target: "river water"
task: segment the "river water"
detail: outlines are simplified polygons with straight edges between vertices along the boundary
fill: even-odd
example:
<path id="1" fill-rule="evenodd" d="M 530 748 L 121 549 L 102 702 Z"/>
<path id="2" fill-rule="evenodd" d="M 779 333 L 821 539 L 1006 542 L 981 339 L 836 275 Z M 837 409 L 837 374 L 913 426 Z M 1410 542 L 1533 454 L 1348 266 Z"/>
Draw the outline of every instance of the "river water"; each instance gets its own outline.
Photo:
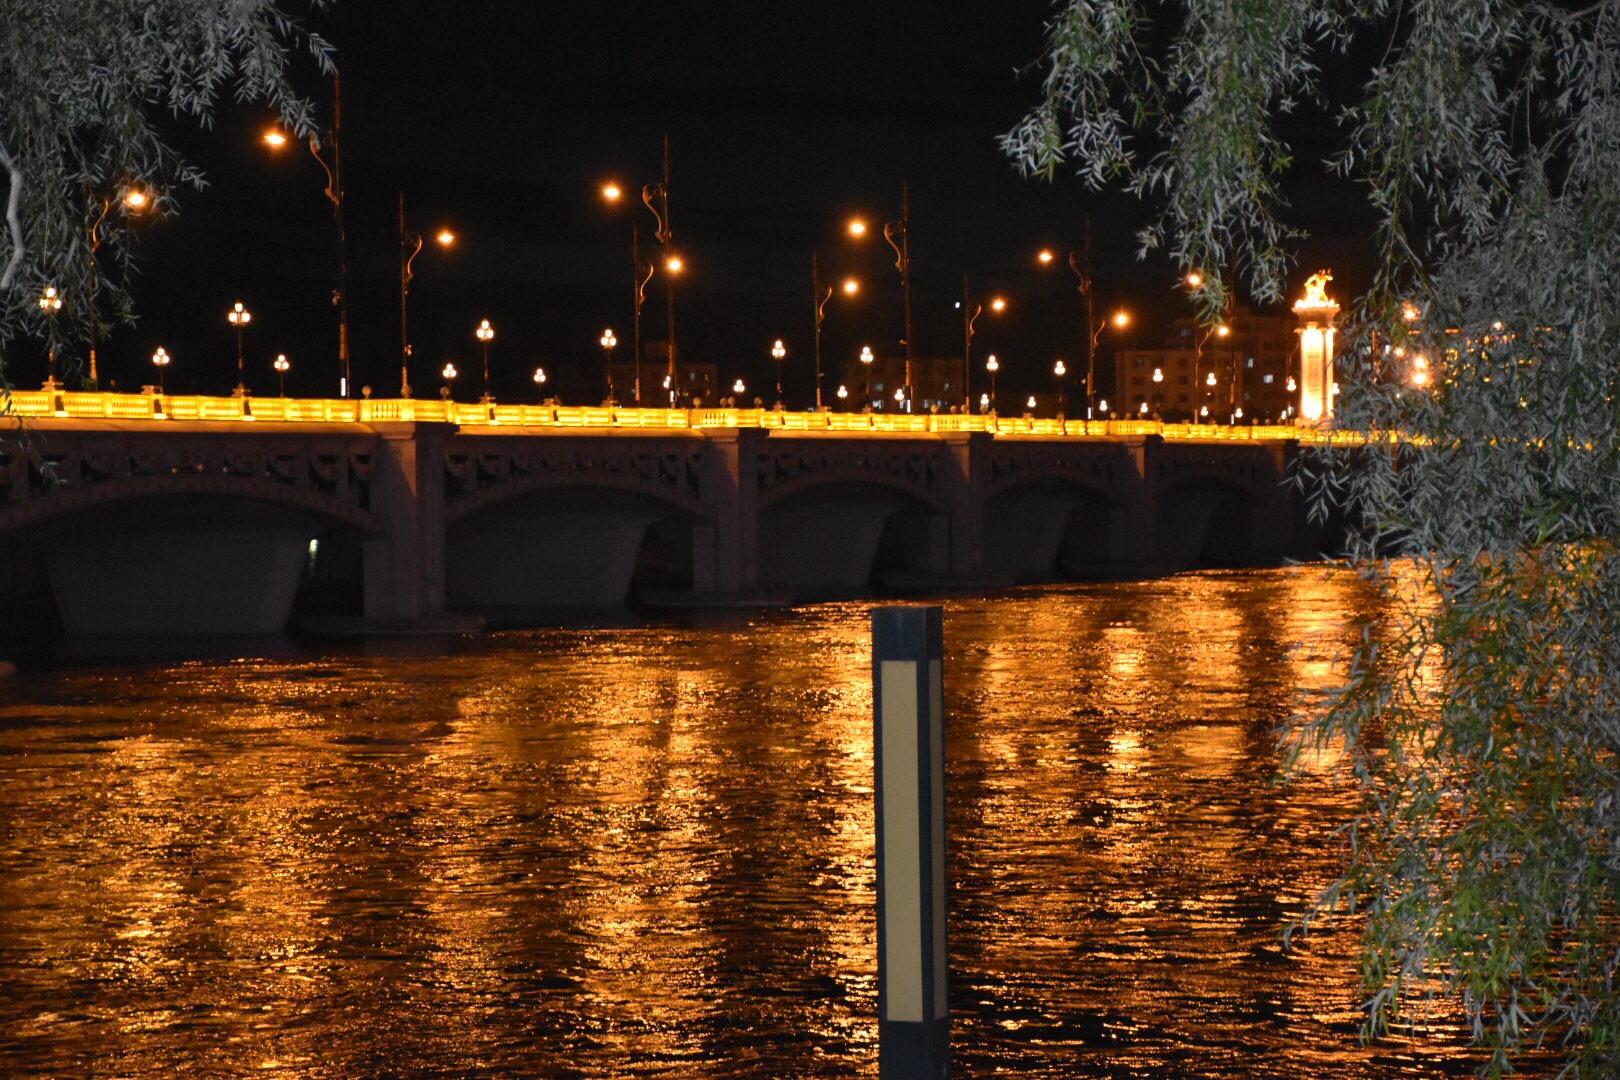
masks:
<path id="1" fill-rule="evenodd" d="M 83 1077 L 876 1077 L 876 1001 L 869 604 L 824 606 L 344 647 L 217 643 L 160 661 L 77 657 L 0 684 L 0 1075 Z M 1137 1078 L 1376 1078 L 1468 1073 L 1443 1016 L 1421 1040 L 1360 1047 L 1351 935 L 1335 930 L 1285 953 L 1281 927 L 1334 872 L 1350 789 L 1329 762 L 1286 791 L 1275 786 L 1274 729 L 1300 699 L 1326 687 L 1376 601 L 1350 574 L 1298 567 L 945 598 L 954 1075 Z"/>

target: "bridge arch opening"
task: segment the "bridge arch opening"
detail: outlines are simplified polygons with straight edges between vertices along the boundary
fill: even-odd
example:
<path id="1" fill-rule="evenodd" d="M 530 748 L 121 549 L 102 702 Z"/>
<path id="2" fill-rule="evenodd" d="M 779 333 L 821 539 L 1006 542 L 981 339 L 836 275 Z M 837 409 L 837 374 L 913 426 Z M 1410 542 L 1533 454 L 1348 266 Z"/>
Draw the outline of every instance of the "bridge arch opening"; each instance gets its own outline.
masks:
<path id="1" fill-rule="evenodd" d="M 763 506 L 759 521 L 760 578 L 763 587 L 812 597 L 856 593 L 880 584 L 904 583 L 905 579 L 943 574 L 948 566 L 948 522 L 943 511 L 899 488 L 857 481 L 841 481 L 802 489 Z"/>
<path id="2" fill-rule="evenodd" d="M 1244 487 L 1217 478 L 1198 478 L 1176 484 L 1162 491 L 1156 501 L 1155 539 L 1160 561 L 1175 569 L 1233 568 L 1273 563 L 1286 554 L 1289 539 L 1274 527 L 1278 524 L 1266 503 Z"/>
<path id="3" fill-rule="evenodd" d="M 1021 581 L 1084 578 L 1116 573 L 1136 555 L 1124 534 L 1125 522 L 1122 508 L 1115 501 L 1093 487 L 1053 478 L 1025 482 L 992 495 L 985 506 L 984 564 L 988 570 Z"/>
<path id="4" fill-rule="evenodd" d="M 449 522 L 446 531 L 446 586 L 448 606 L 456 610 L 476 612 L 498 621 L 517 622 L 552 609 L 622 607 L 644 590 L 692 588 L 694 515 L 680 507 L 640 493 L 616 489 L 579 487 L 540 489 L 491 504 Z"/>
<path id="5" fill-rule="evenodd" d="M 19 530 L 9 540 L 13 566 L 31 566 L 44 577 L 59 628 L 71 635 L 273 634 L 286 629 L 310 560 L 310 543 L 332 523 L 309 509 L 232 494 L 168 493 L 79 506 Z M 33 601 L 42 602 L 45 592 L 36 586 Z"/>

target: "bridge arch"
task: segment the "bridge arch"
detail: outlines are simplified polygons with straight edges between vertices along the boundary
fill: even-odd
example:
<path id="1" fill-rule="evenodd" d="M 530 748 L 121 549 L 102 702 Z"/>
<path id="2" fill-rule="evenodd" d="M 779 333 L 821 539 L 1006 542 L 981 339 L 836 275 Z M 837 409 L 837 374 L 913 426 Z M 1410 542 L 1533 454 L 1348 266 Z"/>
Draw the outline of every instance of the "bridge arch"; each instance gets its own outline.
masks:
<path id="1" fill-rule="evenodd" d="M 1254 486 L 1225 473 L 1199 471 L 1182 475 L 1159 489 L 1154 500 L 1154 548 L 1160 562 L 1175 569 L 1233 567 L 1272 561 L 1276 558 L 1279 538 L 1267 533 L 1275 523 L 1275 493 L 1257 491 Z"/>
<path id="2" fill-rule="evenodd" d="M 988 487 L 983 513 L 985 565 L 1020 582 L 1092 576 L 1119 571 L 1133 556 L 1128 508 L 1117 492 L 1062 468 L 1026 470 Z"/>
<path id="3" fill-rule="evenodd" d="M 837 474 L 802 479 L 770 490 L 761 497 L 758 531 L 762 587 L 812 595 L 835 594 L 861 590 L 879 581 L 943 573 L 948 563 L 949 507 L 933 493 L 884 474 L 851 470 Z"/>

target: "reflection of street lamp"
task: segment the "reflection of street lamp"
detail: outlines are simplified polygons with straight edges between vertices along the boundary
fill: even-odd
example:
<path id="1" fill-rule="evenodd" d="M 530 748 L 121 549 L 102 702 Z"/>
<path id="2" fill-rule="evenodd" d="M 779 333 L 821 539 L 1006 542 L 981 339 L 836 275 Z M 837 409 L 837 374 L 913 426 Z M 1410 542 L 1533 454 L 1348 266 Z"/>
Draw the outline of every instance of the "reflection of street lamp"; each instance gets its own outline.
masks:
<path id="1" fill-rule="evenodd" d="M 475 336 L 482 346 L 483 374 L 483 396 L 481 400 L 486 403 L 493 401 L 490 391 L 489 346 L 495 335 L 489 319 L 483 319 L 475 330 Z"/>
<path id="2" fill-rule="evenodd" d="M 48 348 L 48 377 L 47 388 L 54 390 L 57 384 L 56 373 L 55 338 L 54 319 L 63 306 L 63 300 L 54 286 L 47 286 L 37 302 L 42 312 L 51 326 L 49 333 L 50 340 Z"/>
<path id="3" fill-rule="evenodd" d="M 1066 400 L 1064 378 L 1067 373 L 1066 366 L 1061 358 L 1055 361 L 1053 370 L 1058 398 L 1058 416 L 1062 419 L 1066 410 Z"/>
<path id="4" fill-rule="evenodd" d="M 964 407 L 964 412 L 969 411 L 971 402 L 970 370 L 971 358 L 971 348 L 976 320 L 984 309 L 984 305 L 974 301 L 970 293 L 968 278 L 964 274 L 963 283 L 963 299 L 960 305 L 963 313 L 964 331 L 964 346 L 962 370 L 962 384 Z M 999 296 L 989 300 L 989 307 L 991 311 L 998 314 L 1006 309 L 1006 301 Z"/>
<path id="5" fill-rule="evenodd" d="M 996 383 L 997 374 L 1000 368 L 1000 364 L 996 355 L 990 354 L 987 359 L 985 367 L 991 378 L 991 386 L 989 407 L 993 412 L 996 407 L 997 398 Z"/>
<path id="6" fill-rule="evenodd" d="M 159 346 L 151 358 L 153 364 L 156 368 L 159 376 L 159 395 L 164 394 L 164 373 L 166 368 L 171 362 L 171 358 L 164 347 Z"/>
<path id="7" fill-rule="evenodd" d="M 246 397 L 243 345 L 243 335 L 246 325 L 250 323 L 252 318 L 251 314 L 239 300 L 233 306 L 227 317 L 231 325 L 235 328 L 238 347 L 238 382 L 233 396 Z"/>
<path id="8" fill-rule="evenodd" d="M 619 342 L 611 328 L 607 328 L 598 340 L 604 351 L 604 377 L 608 404 L 614 403 L 614 389 L 611 365 L 611 358 L 613 350 Z"/>
<path id="9" fill-rule="evenodd" d="M 871 373 L 875 358 L 870 346 L 863 346 L 859 358 L 860 362 L 863 366 L 865 378 L 862 403 L 864 408 L 869 406 L 871 401 Z"/>
<path id="10" fill-rule="evenodd" d="M 338 233 L 338 251 L 339 271 L 337 288 L 332 300 L 339 310 L 339 331 L 340 397 L 350 396 L 351 376 L 349 345 L 347 244 L 343 210 L 344 202 L 341 167 L 341 138 L 342 104 L 340 76 L 334 76 L 333 125 L 329 132 L 309 134 L 307 141 L 309 150 L 326 175 L 327 183 L 325 194 L 332 204 Z M 275 150 L 287 143 L 287 136 L 279 130 L 270 130 L 263 137 L 265 142 Z M 322 154 L 323 135 L 331 150 L 330 164 Z"/>
<path id="11" fill-rule="evenodd" d="M 284 381 L 286 372 L 290 369 L 290 363 L 285 354 L 278 354 L 272 365 L 278 376 L 278 392 L 280 397 L 285 397 L 285 390 Z"/>
<path id="12" fill-rule="evenodd" d="M 412 351 L 408 331 L 408 304 L 409 286 L 413 279 L 412 265 L 424 242 L 421 234 L 407 231 L 404 193 L 399 196 L 399 231 L 401 244 L 400 253 L 400 299 L 402 355 L 401 372 L 401 398 L 410 398 L 409 367 Z M 456 236 L 447 229 L 442 229 L 433 239 L 442 247 L 448 247 L 455 242 Z"/>
<path id="13" fill-rule="evenodd" d="M 911 284 L 909 236 L 909 185 L 902 185 L 902 215 L 900 220 L 886 223 L 883 229 L 884 237 L 896 254 L 895 266 L 900 275 L 903 294 L 905 375 L 903 403 L 909 408 L 913 398 L 913 360 Z M 866 230 L 865 222 L 854 220 L 848 225 L 851 236 L 863 237 Z"/>
<path id="14" fill-rule="evenodd" d="M 543 368 L 537 367 L 533 373 L 532 379 L 537 388 L 537 400 L 543 399 L 543 387 L 547 380 L 547 375 Z"/>
<path id="15" fill-rule="evenodd" d="M 770 351 L 772 357 L 776 365 L 776 408 L 780 410 L 783 406 L 782 386 L 783 364 L 787 351 L 782 339 L 776 339 Z"/>

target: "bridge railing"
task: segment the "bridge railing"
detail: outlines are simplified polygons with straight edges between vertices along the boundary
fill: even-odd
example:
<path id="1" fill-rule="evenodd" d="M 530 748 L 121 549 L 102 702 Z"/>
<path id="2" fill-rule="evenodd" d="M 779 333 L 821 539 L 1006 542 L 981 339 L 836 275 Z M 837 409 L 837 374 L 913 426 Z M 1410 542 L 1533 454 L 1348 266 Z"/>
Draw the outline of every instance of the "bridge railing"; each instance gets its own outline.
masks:
<path id="1" fill-rule="evenodd" d="M 0 416 L 165 421 L 242 421 L 308 423 L 348 423 L 431 422 L 456 424 L 465 428 L 668 429 L 752 428 L 800 432 L 921 434 L 983 432 L 998 435 L 1124 437 L 1154 435 L 1177 440 L 1249 441 L 1287 439 L 1324 440 L 1325 432 L 1284 425 L 1239 425 L 1172 423 L 1149 420 L 1090 420 L 966 414 L 915 414 L 720 408 L 679 409 L 449 401 L 441 399 L 316 399 L 81 392 L 59 390 L 13 391 L 0 396 Z M 1354 435 L 1340 431 L 1331 435 L 1337 442 Z"/>

